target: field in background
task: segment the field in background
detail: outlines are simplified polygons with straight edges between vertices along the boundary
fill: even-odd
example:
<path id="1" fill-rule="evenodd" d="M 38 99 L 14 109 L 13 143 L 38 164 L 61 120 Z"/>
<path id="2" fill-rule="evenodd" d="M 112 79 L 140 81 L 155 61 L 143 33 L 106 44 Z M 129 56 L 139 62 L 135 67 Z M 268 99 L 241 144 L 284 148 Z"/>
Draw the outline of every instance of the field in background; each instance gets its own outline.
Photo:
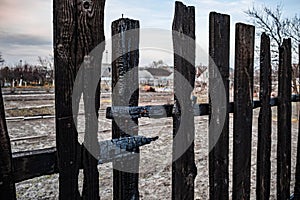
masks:
<path id="1" fill-rule="evenodd" d="M 55 146 L 54 92 L 23 91 L 23 93 L 7 94 L 4 89 L 4 97 L 8 129 L 11 138 L 12 148 L 13 152 L 51 147 Z M 141 148 L 141 158 L 140 165 L 143 170 L 146 166 L 146 171 L 140 174 L 140 195 L 141 199 L 171 199 L 171 171 L 170 160 L 165 159 L 168 154 L 171 154 L 172 140 L 172 118 L 153 119 L 143 118 L 139 120 L 139 134 L 146 136 L 160 136 L 159 140 L 150 145 Z M 195 161 L 198 169 L 196 178 L 195 195 L 196 199 L 208 199 L 208 155 L 207 144 L 208 116 L 202 117 L 195 117 L 196 138 L 195 143 Z M 58 175 L 52 175 L 35 178 L 17 184 L 17 189 L 18 199 L 29 199 L 33 198 L 42 199 L 58 199 Z M 102 92 L 101 97 L 101 105 L 99 121 L 99 140 L 111 139 L 111 120 L 105 119 L 105 110 L 107 106 L 111 106 L 110 93 Z M 112 195 L 112 164 L 98 165 L 100 176 L 100 193 L 102 199 L 111 199 Z M 173 103 L 173 96 L 172 92 L 140 92 L 140 105 L 159 105 Z M 273 108 L 273 118 L 272 123 L 273 127 L 272 146 L 272 170 L 271 199 L 275 199 L 276 195 L 276 145 L 277 137 L 276 133 L 277 121 L 276 108 Z M 255 188 L 257 132 L 257 121 L 259 109 L 255 109 L 253 118 L 254 122 L 253 130 L 251 180 L 251 199 L 255 199 Z M 297 104 L 293 102 L 292 145 L 292 158 L 296 157 L 296 150 L 298 122 L 297 117 Z M 232 163 L 232 114 L 230 114 L 230 125 L 231 129 L 230 136 L 230 158 Z M 79 120 L 79 137 L 83 137 L 84 127 L 84 120 Z M 291 188 L 294 188 L 295 159 L 292 159 L 292 176 Z M 202 103 L 207 102 L 207 94 L 200 94 L 197 99 L 198 103 Z M 81 102 L 80 107 L 81 119 L 84 115 L 83 110 L 83 105 Z M 82 185 L 82 172 L 79 177 L 80 185 Z M 230 184 L 232 175 L 230 174 Z M 166 162 L 163 166 L 160 164 Z M 232 168 L 230 164 L 230 173 Z"/>

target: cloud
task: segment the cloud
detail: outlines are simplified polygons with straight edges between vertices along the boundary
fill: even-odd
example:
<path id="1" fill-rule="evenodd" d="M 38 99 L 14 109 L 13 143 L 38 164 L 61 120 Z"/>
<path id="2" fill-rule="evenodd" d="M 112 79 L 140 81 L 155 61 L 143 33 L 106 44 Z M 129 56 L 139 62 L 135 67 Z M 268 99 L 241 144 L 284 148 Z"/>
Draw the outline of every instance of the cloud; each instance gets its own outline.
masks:
<path id="1" fill-rule="evenodd" d="M 106 2 L 105 13 L 105 29 L 108 36 L 110 36 L 111 23 L 115 20 L 120 19 L 123 13 L 125 18 L 126 17 L 138 20 L 140 20 L 140 24 L 141 28 L 161 28 L 170 29 L 171 25 L 171 21 L 173 17 L 173 8 L 174 0 L 166 0 L 162 1 L 154 0 L 146 0 L 142 1 L 132 0 L 123 1 L 119 0 L 111 0 Z"/>
<path id="2" fill-rule="evenodd" d="M 27 46 L 33 46 L 46 45 L 50 45 L 52 44 L 52 40 L 44 36 L 31 34 L 16 33 L 10 32 L 5 32 L 1 31 L 0 34 L 0 46 L 10 46 L 14 45 Z"/>
<path id="3" fill-rule="evenodd" d="M 19 60 L 23 60 L 23 63 L 36 64 L 38 63 L 38 56 L 46 57 L 47 56 L 52 55 L 52 45 L 41 45 L 37 46 L 29 45 L 12 45 L 8 48 L 2 49 L 0 49 L 0 52 L 2 52 L 3 57 L 5 60 L 7 65 L 11 66 L 19 63 Z"/>
<path id="4" fill-rule="evenodd" d="M 15 62 L 16 57 L 27 54 L 46 56 L 52 52 L 52 34 L 53 30 L 52 19 L 52 4 L 53 0 L 29 0 L 23 1 L 1 0 L 0 9 L 0 30 L 5 30 L 5 32 L 0 32 L 0 50 L 7 61 Z M 106 38 L 111 38 L 111 23 L 122 16 L 140 20 L 140 24 L 141 28 L 157 28 L 171 30 L 174 13 L 175 0 L 125 0 L 106 0 L 105 13 L 105 34 Z M 234 24 L 237 22 L 248 22 L 248 18 L 243 12 L 254 4 L 258 6 L 263 4 L 273 6 L 277 3 L 270 0 L 260 1 L 262 0 L 184 0 L 186 5 L 195 6 L 196 14 L 196 40 L 203 50 L 208 50 L 208 19 L 210 10 L 231 15 L 231 58 L 233 58 L 234 46 Z M 297 0 L 285 0 L 283 5 L 284 9 L 288 9 L 289 13 L 294 13 L 299 12 L 300 5 Z M 140 59 L 143 64 L 143 59 L 148 60 L 149 56 L 143 56 L 142 54 Z M 170 60 L 170 56 L 160 55 L 163 57 L 158 59 L 163 59 Z M 159 54 L 152 54 L 158 57 Z M 31 56 L 28 60 L 29 63 L 31 60 Z M 34 58 L 32 61 L 35 62 Z"/>
<path id="5" fill-rule="evenodd" d="M 33 32 L 42 34 L 46 34 L 51 36 L 52 32 L 52 28 L 51 24 L 52 18 L 52 1 L 40 0 L 13 1 L 2 0 L 0 5 L 0 19 L 1 17 L 0 26 L 1 30 L 13 31 L 17 32 L 28 33 Z"/>
<path id="6" fill-rule="evenodd" d="M 36 57 L 40 55 L 45 56 L 49 55 L 52 51 L 52 0 L 33 0 L 19 1 L 1 0 L 0 9 L 0 31 L 0 49 L 7 64 L 13 64 L 21 59 L 26 60 L 29 62 L 36 63 Z"/>

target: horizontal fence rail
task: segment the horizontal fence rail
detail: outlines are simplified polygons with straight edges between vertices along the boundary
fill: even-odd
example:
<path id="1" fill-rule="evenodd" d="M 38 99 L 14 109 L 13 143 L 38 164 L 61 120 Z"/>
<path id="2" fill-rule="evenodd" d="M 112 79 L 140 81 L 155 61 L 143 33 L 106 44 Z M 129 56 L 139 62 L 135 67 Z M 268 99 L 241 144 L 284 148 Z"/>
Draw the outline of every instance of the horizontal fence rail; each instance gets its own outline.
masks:
<path id="1" fill-rule="evenodd" d="M 14 153 L 12 154 L 13 160 L 13 178 L 15 183 L 41 176 L 45 175 L 49 175 L 53 174 L 58 173 L 58 169 L 57 154 L 56 148 L 50 148 L 46 149 L 36 150 L 21 152 Z"/>
<path id="2" fill-rule="evenodd" d="M 14 153 L 12 154 L 13 162 L 13 179 L 15 183 L 41 176 L 54 174 L 59 172 L 58 167 L 57 153 L 57 149 L 54 147 L 45 149 L 35 150 Z M 136 153 L 133 151 L 138 147 L 140 147 L 149 144 L 154 141 L 158 139 L 158 137 L 151 138 L 140 136 L 135 136 L 131 137 L 125 137 L 117 139 L 107 140 L 99 142 L 100 150 L 98 160 L 98 164 L 102 164 L 112 162 L 124 158 L 129 157 Z M 78 168 L 83 169 L 82 164 Z"/>
<path id="3" fill-rule="evenodd" d="M 159 118 L 172 117 L 174 113 L 174 105 L 172 104 L 165 104 L 165 105 L 143 106 L 135 106 L 129 107 L 125 106 L 107 107 L 106 112 L 106 118 L 108 119 L 112 119 L 117 116 L 120 117 L 143 118 L 141 117 L 155 118 Z M 196 104 L 193 106 L 193 110 L 194 116 L 204 116 L 209 115 L 209 110 L 210 104 L 206 103 L 202 104 Z M 271 98 L 269 103 L 271 107 L 274 107 L 279 105 L 278 99 L 277 97 L 275 98 Z M 259 108 L 263 105 L 262 104 L 260 100 L 254 100 L 252 104 L 253 109 Z M 300 102 L 300 95 L 292 95 L 290 101 L 293 102 Z M 228 106 L 228 112 L 230 113 L 234 113 L 234 102 L 230 102 Z"/>

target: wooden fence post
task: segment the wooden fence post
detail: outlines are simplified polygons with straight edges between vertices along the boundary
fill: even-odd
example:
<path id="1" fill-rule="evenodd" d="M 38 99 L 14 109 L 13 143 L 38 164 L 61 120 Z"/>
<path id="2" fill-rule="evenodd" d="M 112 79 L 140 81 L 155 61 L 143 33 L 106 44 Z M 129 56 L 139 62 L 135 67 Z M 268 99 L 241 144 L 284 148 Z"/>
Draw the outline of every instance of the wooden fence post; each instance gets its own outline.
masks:
<path id="1" fill-rule="evenodd" d="M 233 200 L 245 199 L 250 199 L 250 178 L 251 156 L 252 119 L 253 87 L 253 74 L 254 52 L 254 46 L 255 30 L 254 26 L 238 23 L 236 26 L 235 63 L 234 86 L 234 113 L 233 136 Z"/>
<path id="2" fill-rule="evenodd" d="M 194 87 L 195 73 L 195 8 L 191 6 L 187 7 L 182 2 L 175 2 L 175 14 L 172 27 L 173 33 L 174 61 L 174 74 L 175 112 L 173 118 L 173 160 L 175 159 L 172 165 L 172 199 L 194 199 L 194 181 L 197 171 L 194 159 L 195 159 L 194 150 L 194 139 L 195 135 L 194 130 L 194 118 L 191 98 L 191 94 Z M 190 87 L 185 87 L 183 83 L 187 81 Z M 175 138 L 181 133 L 180 140 Z M 186 148 L 188 149 L 184 152 L 179 152 Z M 181 129 L 180 133 L 177 130 Z"/>
<path id="3" fill-rule="evenodd" d="M 260 94 L 259 96 L 261 104 L 261 107 L 258 120 L 258 138 L 257 161 L 257 165 L 256 190 L 256 199 L 260 200 L 269 199 L 270 195 L 270 184 L 271 164 L 270 160 L 271 154 L 271 135 L 272 129 L 271 125 L 272 121 L 271 114 L 270 98 L 271 92 L 271 65 L 270 42 L 270 38 L 264 32 L 261 36 L 260 55 Z"/>
<path id="4" fill-rule="evenodd" d="M 214 105 L 210 107 L 209 138 L 209 177 L 210 199 L 220 199 L 225 200 L 229 198 L 229 176 L 228 172 L 229 160 L 229 116 L 228 112 L 229 94 L 229 57 L 230 35 L 230 16 L 213 12 L 209 15 L 209 90 L 209 94 L 211 98 L 220 99 L 224 96 L 218 92 L 222 90 L 222 86 L 224 86 L 226 98 L 225 107 L 221 105 Z M 225 116 L 226 118 L 221 133 L 219 134 L 218 124 L 221 120 L 222 112 L 227 114 Z M 211 119 L 212 111 L 217 118 Z M 211 106 L 211 99 L 210 104 Z"/>
<path id="5" fill-rule="evenodd" d="M 14 180 L 13 175 L 13 171 L 12 154 L 10 140 L 7 129 L 5 115 L 4 104 L 2 96 L 2 91 L 0 86 L 0 192 L 0 199 L 11 200 L 16 199 L 16 193 Z"/>
<path id="6" fill-rule="evenodd" d="M 112 93 L 112 106 L 138 106 L 139 92 L 138 72 L 139 56 L 139 21 L 126 18 L 122 18 L 112 23 Z M 135 154 L 130 158 L 126 158 L 121 161 L 113 161 L 113 199 L 117 200 L 122 199 L 126 200 L 133 199 L 139 199 L 138 183 L 139 173 L 138 175 L 139 163 L 139 155 Z M 128 116 L 128 118 L 124 118 L 115 116 L 112 122 L 112 137 L 115 138 L 124 137 L 130 135 L 138 135 L 138 118 L 132 119 Z M 139 152 L 138 148 L 135 152 Z"/>
<path id="7" fill-rule="evenodd" d="M 277 199 L 290 199 L 290 191 L 291 169 L 291 72 L 291 39 L 284 39 L 282 44 L 279 49 L 279 76 L 278 95 L 278 123 L 277 129 L 278 133 L 277 152 Z"/>
<path id="8" fill-rule="evenodd" d="M 55 99 L 56 121 L 56 141 L 58 153 L 59 181 L 59 199 L 80 199 L 80 195 L 78 189 L 78 176 L 80 164 L 82 163 L 81 152 L 81 147 L 78 141 L 78 135 L 75 124 L 73 120 L 73 115 L 76 116 L 78 111 L 72 112 L 72 96 L 74 82 L 80 66 L 83 62 L 84 58 L 99 44 L 104 40 L 104 10 L 105 0 L 93 1 L 80 1 L 80 2 L 69 0 L 54 0 L 54 5 L 53 9 L 54 13 L 54 53 L 55 75 Z M 84 161 L 88 162 L 83 165 L 85 178 L 83 188 L 83 199 L 88 199 L 90 198 L 99 199 L 99 192 L 98 173 L 95 159 L 91 160 L 91 156 L 84 151 Z M 78 106 L 80 98 L 73 100 L 75 103 L 73 107 L 78 110 Z M 96 96 L 96 104 L 99 104 L 99 97 Z M 102 58 L 102 51 L 97 55 Z M 82 86 L 77 85 L 83 90 L 83 83 Z M 99 87 L 97 94 L 99 96 Z M 101 62 L 98 66 L 101 67 Z"/>
<path id="9" fill-rule="evenodd" d="M 299 110 L 298 117 L 298 136 L 297 153 L 297 159 L 296 166 L 295 181 L 294 195 L 295 199 L 300 199 L 300 112 Z M 300 43 L 298 49 L 298 71 L 299 69 L 298 73 L 300 74 Z"/>

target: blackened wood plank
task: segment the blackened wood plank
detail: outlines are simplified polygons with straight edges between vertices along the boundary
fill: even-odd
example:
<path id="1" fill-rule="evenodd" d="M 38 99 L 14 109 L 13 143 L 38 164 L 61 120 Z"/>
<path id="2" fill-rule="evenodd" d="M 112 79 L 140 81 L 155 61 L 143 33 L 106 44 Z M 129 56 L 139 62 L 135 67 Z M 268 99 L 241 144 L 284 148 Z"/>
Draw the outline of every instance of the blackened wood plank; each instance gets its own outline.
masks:
<path id="1" fill-rule="evenodd" d="M 172 116 L 173 106 L 172 104 L 165 104 L 167 105 L 155 106 L 148 106 L 128 107 L 118 106 L 111 108 L 113 107 L 107 107 L 106 112 L 106 118 L 109 119 L 113 119 L 114 117 L 121 116 L 125 117 L 125 116 L 129 114 L 131 118 L 139 118 L 143 117 L 156 118 L 170 117 Z"/>
<path id="2" fill-rule="evenodd" d="M 68 0 L 61 1 L 55 0 L 53 9 L 54 13 L 54 55 L 55 77 L 55 100 L 56 122 L 56 144 L 58 152 L 58 164 L 60 176 L 59 177 L 59 199 L 80 199 L 80 195 L 78 189 L 78 180 L 80 157 L 79 158 L 80 146 L 77 138 L 78 134 L 75 125 L 73 121 L 72 104 L 71 96 L 74 82 L 78 68 L 76 58 L 78 40 L 76 31 L 77 27 L 75 15 L 77 8 L 75 2 Z"/>
<path id="3" fill-rule="evenodd" d="M 7 129 L 6 121 L 5 116 L 4 104 L 2 96 L 2 91 L 0 86 L 0 199 L 8 199 L 6 200 L 16 199 L 16 193 L 15 186 L 13 178 L 13 169 L 12 156 L 10 140 Z"/>
<path id="4" fill-rule="evenodd" d="M 195 8 L 191 6 L 186 6 L 180 2 L 175 2 L 175 14 L 172 27 L 173 33 L 174 63 L 174 85 L 175 113 L 173 117 L 173 149 L 172 180 L 172 199 L 194 199 L 194 181 L 197 173 L 196 164 L 195 166 L 194 141 L 195 135 L 193 110 L 191 98 L 191 94 L 194 88 L 195 72 Z"/>
<path id="5" fill-rule="evenodd" d="M 250 178 L 251 156 L 252 121 L 253 85 L 253 74 L 254 52 L 254 46 L 255 30 L 254 26 L 239 23 L 236 24 L 235 53 L 235 63 L 234 86 L 234 112 L 233 135 L 233 200 L 246 199 L 250 199 Z"/>
<path id="6" fill-rule="evenodd" d="M 13 180 L 15 183 L 30 179 L 37 177 L 46 175 L 50 175 L 58 172 L 57 152 L 55 147 L 43 149 L 12 153 L 13 161 Z M 99 160 L 98 164 L 108 163 L 115 159 L 120 159 L 123 157 L 130 157 L 135 149 L 137 147 L 146 145 L 158 139 L 158 137 L 150 138 L 145 137 L 141 136 L 135 136 L 133 137 L 129 137 L 117 139 L 101 141 L 98 143 L 101 147 L 101 153 L 99 156 Z M 80 165 L 80 169 L 83 169 L 84 165 Z"/>
<path id="7" fill-rule="evenodd" d="M 139 50 L 139 21 L 126 18 L 122 18 L 112 23 L 112 93 L 112 106 L 138 106 L 139 93 L 138 76 Z M 113 161 L 113 197 L 115 200 L 124 199 L 139 199 L 138 180 L 139 176 L 138 172 L 139 166 L 139 154 L 135 154 L 130 158 L 126 158 L 121 161 Z M 112 124 L 112 137 L 115 138 L 124 137 L 130 135 L 137 135 L 139 131 L 135 128 L 138 124 L 138 118 L 132 119 L 129 115 L 126 117 L 118 116 L 113 119 Z M 134 151 L 139 152 L 138 148 Z"/>
<path id="8" fill-rule="evenodd" d="M 81 147 L 78 142 L 78 135 L 75 123 L 72 116 L 77 116 L 80 96 L 73 100 L 74 114 L 72 111 L 72 95 L 74 83 L 77 73 L 84 59 L 90 52 L 93 49 L 104 40 L 103 26 L 104 22 L 104 4 L 105 0 L 95 1 L 89 1 L 55 0 L 53 9 L 54 13 L 54 53 L 55 75 L 55 98 L 56 120 L 56 138 L 58 154 L 59 174 L 60 172 L 59 180 L 60 184 L 59 191 L 59 199 L 80 199 L 80 195 L 78 189 L 78 179 L 79 167 L 81 163 Z M 83 190 L 83 199 L 92 198 L 99 199 L 98 171 L 96 173 L 96 160 L 88 154 L 84 154 L 87 162 L 85 165 L 85 178 Z M 99 104 L 99 97 L 96 97 L 96 104 Z M 78 84 L 79 90 L 83 89 L 81 84 Z M 87 187 L 90 183 L 91 187 Z M 101 51 L 99 55 L 101 58 Z"/>
<path id="9" fill-rule="evenodd" d="M 23 152 L 21 152 L 13 153 L 14 179 L 15 183 L 19 182 L 33 178 L 45 175 L 50 175 L 56 173 L 58 173 L 57 158 L 57 153 L 56 148 L 48 148 L 50 149 L 45 149 Z"/>
<path id="10" fill-rule="evenodd" d="M 291 72 L 291 39 L 284 39 L 282 44 L 279 49 L 279 71 L 278 78 L 279 76 L 278 95 L 278 118 L 277 129 L 278 133 L 277 152 L 277 199 L 289 199 L 290 195 L 291 166 Z"/>
<path id="11" fill-rule="evenodd" d="M 229 59 L 230 37 L 230 16 L 213 12 L 209 15 L 209 92 L 211 109 L 209 127 L 209 171 L 210 199 L 220 199 L 225 200 L 229 198 L 229 174 L 228 170 L 229 162 L 229 116 L 228 112 L 229 94 Z M 224 120 L 224 124 L 220 123 Z M 218 101 L 222 99 L 222 102 Z"/>
<path id="12" fill-rule="evenodd" d="M 270 160 L 271 152 L 271 121 L 272 123 L 271 114 L 270 96 L 271 94 L 271 65 L 270 42 L 270 38 L 264 32 L 261 36 L 260 53 L 260 96 L 261 107 L 258 120 L 258 137 L 257 160 L 257 165 L 256 190 L 256 199 L 260 200 L 269 199 L 270 195 L 270 184 L 271 164 Z"/>
<path id="13" fill-rule="evenodd" d="M 143 117 L 154 118 L 159 118 L 172 117 L 174 113 L 173 112 L 174 105 L 172 104 L 165 104 L 167 105 L 147 106 L 133 106 L 129 107 L 127 106 L 123 106 L 107 107 L 106 112 L 106 118 L 108 119 L 112 119 L 117 116 L 118 117 L 125 117 L 129 115 L 130 115 L 130 118 L 139 118 Z M 195 104 L 192 112 L 193 112 L 194 116 L 204 116 L 209 115 L 209 107 L 210 105 L 206 103 L 202 104 Z M 278 105 L 278 98 L 271 98 L 269 103 L 271 107 L 279 106 Z M 261 106 L 261 101 L 257 100 L 256 100 L 254 101 L 253 102 L 252 109 L 260 108 Z M 234 102 L 230 102 L 227 109 L 229 113 L 234 113 Z M 294 102 L 300 102 L 300 96 L 293 94 L 295 95 L 291 95 L 291 101 Z"/>
<path id="14" fill-rule="evenodd" d="M 295 199 L 300 199 L 300 112 L 299 110 L 298 117 L 298 136 L 297 153 L 297 161 L 296 166 L 295 181 L 294 195 Z M 298 58 L 298 66 L 300 66 L 300 49 L 300 45 L 299 43 Z M 298 70 L 300 70 L 300 67 L 299 68 Z M 300 74 L 299 71 L 298 73 Z"/>
<path id="15" fill-rule="evenodd" d="M 100 199 L 99 192 L 99 174 L 97 166 L 98 164 L 99 151 L 98 136 L 98 113 L 100 106 L 100 85 L 101 71 L 102 55 L 104 51 L 104 14 L 105 0 L 100 0 L 98 1 L 83 1 L 78 8 L 77 14 L 78 16 L 78 52 L 80 56 L 79 62 L 83 62 L 81 67 L 84 67 L 84 71 L 82 75 L 83 87 L 83 95 L 85 118 L 85 128 L 84 141 L 82 147 L 82 162 L 84 178 L 83 182 L 82 199 Z"/>

